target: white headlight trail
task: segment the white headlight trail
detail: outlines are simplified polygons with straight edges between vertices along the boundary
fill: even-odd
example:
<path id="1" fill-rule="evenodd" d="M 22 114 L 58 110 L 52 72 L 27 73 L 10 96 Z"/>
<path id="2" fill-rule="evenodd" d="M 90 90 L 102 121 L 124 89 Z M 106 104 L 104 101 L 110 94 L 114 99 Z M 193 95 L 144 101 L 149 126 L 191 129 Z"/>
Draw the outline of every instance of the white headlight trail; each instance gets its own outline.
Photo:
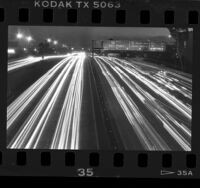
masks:
<path id="1" fill-rule="evenodd" d="M 40 136 L 44 126 L 55 103 L 57 98 L 66 78 L 67 78 L 68 74 L 72 68 L 75 64 L 76 58 L 66 58 L 57 65 L 54 67 L 44 75 L 42 79 L 39 79 L 39 82 L 35 82 L 37 83 L 32 86 L 19 97 L 20 99 L 15 100 L 14 103 L 16 104 L 14 113 L 12 113 L 12 117 L 15 116 L 12 119 L 12 122 L 7 126 L 11 126 L 12 123 L 26 107 L 29 103 L 31 101 L 27 102 L 26 103 L 27 96 L 33 92 L 35 93 L 34 97 L 39 92 L 42 87 L 44 87 L 47 82 L 46 78 L 51 78 L 56 73 L 58 69 L 64 65 L 63 69 L 59 75 L 47 91 L 43 97 L 35 108 L 31 113 L 28 118 L 21 127 L 19 131 L 16 133 L 14 141 L 10 142 L 12 143 L 10 147 L 13 148 L 21 148 L 22 146 L 26 148 L 35 147 Z M 37 88 L 35 91 L 35 87 Z M 11 109 L 13 108 L 8 108 Z M 9 110 L 8 113 L 9 115 Z"/>
<path id="2" fill-rule="evenodd" d="M 83 77 L 84 65 L 85 55 L 84 53 L 80 53 L 78 57 L 72 79 L 71 80 L 68 90 L 66 94 L 64 102 L 59 119 L 55 133 L 53 139 L 51 146 L 51 149 L 79 149 L 79 133 L 80 119 L 81 107 L 83 91 Z"/>
<path id="3" fill-rule="evenodd" d="M 124 113 L 132 126 L 135 132 L 143 146 L 145 150 L 166 150 L 164 149 L 170 150 L 170 149 L 166 143 L 159 135 L 150 124 L 148 121 L 139 110 L 136 104 L 120 85 L 114 77 L 102 62 L 102 61 L 97 58 L 95 58 L 96 61 L 101 69 L 102 72 L 106 78 L 111 87 L 112 90 L 117 100 L 122 108 L 124 112 Z"/>
<path id="4" fill-rule="evenodd" d="M 172 150 L 174 146 L 180 148 L 186 151 L 191 151 L 191 118 L 192 108 L 189 101 L 192 99 L 192 82 L 189 75 L 185 76 L 169 70 L 164 71 L 157 66 L 151 65 L 146 65 L 145 63 L 131 62 L 116 58 L 95 55 L 94 62 L 100 71 L 99 75 L 102 79 L 102 83 L 106 83 L 106 88 L 111 88 L 109 95 L 104 95 L 107 97 L 114 96 L 114 100 L 107 105 L 114 104 L 122 112 L 122 116 L 117 120 L 127 120 L 126 124 L 129 128 L 125 129 L 116 124 L 117 128 L 124 131 L 124 136 L 130 128 L 134 132 L 145 150 Z M 10 134 L 14 134 L 8 144 L 7 148 L 39 149 L 43 147 L 44 135 L 48 137 L 49 149 L 71 149 L 76 150 L 80 149 L 81 125 L 81 118 L 82 102 L 84 83 L 84 72 L 86 57 L 85 52 L 75 52 L 70 54 L 64 55 L 45 56 L 43 60 L 62 58 L 62 59 L 22 93 L 7 107 L 7 130 Z M 13 70 L 19 69 L 41 61 L 41 57 L 30 57 L 23 59 L 8 63 L 8 73 Z M 173 93 L 177 93 L 185 97 L 186 101 L 180 99 Z M 172 147 L 165 138 L 170 138 L 174 145 Z M 150 118 L 143 112 L 147 112 L 154 117 Z M 151 120 L 160 123 L 155 126 Z M 129 139 L 124 138 L 122 141 L 130 142 Z M 20 120 L 24 122 L 19 125 Z M 15 133 L 12 132 L 17 129 Z"/>
<path id="5" fill-rule="evenodd" d="M 136 132 L 137 130 L 138 135 L 146 148 L 150 149 L 152 146 L 155 149 L 168 150 L 170 149 L 167 145 L 156 132 L 153 128 L 150 123 L 146 121 L 144 117 L 139 118 L 143 116 L 139 112 L 132 114 L 133 118 L 135 116 L 137 123 L 131 121 L 131 113 L 127 109 L 127 105 L 133 104 L 133 101 L 129 100 L 130 104 L 129 103 L 125 104 L 123 95 L 128 96 L 125 92 L 117 82 L 109 71 L 104 64 L 105 64 L 111 68 L 131 90 L 138 98 L 163 124 L 163 126 L 177 142 L 184 150 L 189 151 L 191 150 L 190 144 L 188 140 L 192 139 L 191 138 L 191 130 L 187 126 L 182 123 L 180 123 L 171 115 L 158 103 L 156 99 L 139 86 L 133 79 L 131 79 L 127 73 L 131 73 L 133 75 L 142 82 L 146 83 L 147 78 L 143 79 L 144 76 L 140 75 L 141 74 L 134 66 L 134 70 L 130 69 L 130 66 L 125 66 L 114 58 L 110 59 L 106 57 L 97 56 L 95 59 L 100 67 L 104 75 L 108 81 L 118 101 L 124 110 L 127 117 L 131 123 L 135 127 L 137 125 Z M 150 142 L 154 143 L 153 146 L 146 141 L 149 139 L 145 138 L 149 136 Z M 139 128 L 141 125 L 145 131 L 143 133 Z M 188 119 L 189 122 L 191 117 L 188 117 L 188 113 L 184 113 Z M 171 98 L 175 101 L 177 100 L 174 97 Z M 184 107 L 189 111 L 188 107 Z M 134 109 L 137 109 L 135 104 Z M 161 145 L 157 146 L 158 142 Z M 161 89 L 164 94 L 165 91 Z M 151 80 L 150 83 L 154 83 Z M 145 127 L 146 124 L 149 127 Z M 157 138 L 155 141 L 154 137 Z M 142 141 L 143 139 L 147 142 Z M 146 137 L 144 136 L 146 132 Z M 132 108 L 132 112 L 134 111 Z"/>
<path id="6" fill-rule="evenodd" d="M 50 86 L 49 88 L 29 115 L 15 135 L 8 146 L 10 148 L 17 148 L 34 149 L 38 148 L 44 132 L 50 118 L 52 114 L 55 109 L 55 105 L 59 98 L 65 85 L 67 79 L 69 79 L 69 75 L 73 70 L 73 75 L 70 82 L 64 101 L 63 105 L 53 138 L 52 144 L 51 148 L 62 149 L 79 149 L 79 134 L 81 106 L 82 101 L 83 89 L 83 71 L 84 67 L 85 53 L 78 53 L 76 54 L 72 54 L 60 62 L 50 70 L 23 93 L 8 107 L 7 112 L 8 119 L 7 128 L 8 130 L 12 126 L 29 104 L 39 93 L 41 89 L 45 87 L 49 80 L 53 77 L 60 71 L 56 78 Z"/>
<path id="7" fill-rule="evenodd" d="M 7 107 L 7 129 L 9 129 L 12 124 L 23 111 L 27 106 L 38 94 L 41 90 L 56 73 L 70 58 L 70 57 L 67 58 L 61 61 L 52 68 L 39 79 L 32 85 L 26 90 L 14 101 Z"/>
<path id="8" fill-rule="evenodd" d="M 40 62 L 42 59 L 42 57 L 33 57 L 31 56 L 29 57 L 15 61 L 9 62 L 8 65 L 8 72 L 21 68 L 23 68 L 27 66 L 32 65 L 32 64 Z M 52 59 L 61 58 L 65 58 L 70 55 L 68 55 L 68 54 L 66 55 L 60 55 L 50 56 L 46 56 L 45 55 L 44 60 Z"/>
<path id="9" fill-rule="evenodd" d="M 145 73 L 147 75 L 144 71 L 140 71 L 142 70 L 136 68 L 135 66 L 130 63 L 126 62 L 128 65 L 128 66 L 124 68 L 122 64 L 118 63 L 119 66 L 124 69 L 133 76 L 137 79 L 139 80 L 148 87 L 154 92 L 160 96 L 172 105 L 185 116 L 189 119 L 191 119 L 191 108 L 186 105 L 181 101 L 172 95 L 162 88 L 158 86 L 155 82 L 151 81 L 151 79 L 148 79 L 145 75 L 144 77 Z M 148 75 L 149 77 L 149 74 Z"/>

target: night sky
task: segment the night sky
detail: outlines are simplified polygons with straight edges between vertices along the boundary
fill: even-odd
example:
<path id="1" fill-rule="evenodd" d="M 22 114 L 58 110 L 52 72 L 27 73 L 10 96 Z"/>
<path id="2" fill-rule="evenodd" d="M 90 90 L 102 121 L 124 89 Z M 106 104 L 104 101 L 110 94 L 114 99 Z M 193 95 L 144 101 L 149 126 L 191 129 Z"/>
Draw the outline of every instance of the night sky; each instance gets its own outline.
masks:
<path id="1" fill-rule="evenodd" d="M 64 26 L 66 27 L 44 26 L 10 26 L 8 35 L 9 37 L 9 41 L 13 41 L 16 40 L 16 33 L 20 32 L 27 36 L 30 35 L 33 37 L 35 42 L 40 42 L 46 39 L 47 38 L 51 38 L 55 40 L 58 40 L 59 43 L 66 44 L 70 46 L 79 47 L 86 47 L 86 48 L 91 46 L 91 40 L 107 40 L 105 39 L 131 40 L 135 39 L 142 38 L 146 39 L 154 37 L 166 37 L 170 34 L 168 29 L 166 28 L 132 28 L 128 27 L 124 28 L 116 27 L 78 27 L 72 26 L 74 27 L 70 27 Z"/>

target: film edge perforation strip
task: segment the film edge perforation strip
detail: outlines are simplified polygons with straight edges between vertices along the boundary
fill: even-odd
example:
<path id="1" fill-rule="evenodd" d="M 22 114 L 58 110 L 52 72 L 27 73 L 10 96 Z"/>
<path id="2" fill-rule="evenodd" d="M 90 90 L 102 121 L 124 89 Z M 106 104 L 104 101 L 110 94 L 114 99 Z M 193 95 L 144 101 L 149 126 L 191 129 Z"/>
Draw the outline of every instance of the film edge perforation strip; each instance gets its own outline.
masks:
<path id="1" fill-rule="evenodd" d="M 19 23 L 28 23 L 31 18 L 30 12 L 28 8 L 19 8 L 18 11 L 18 19 Z M 71 23 L 78 24 L 79 17 L 78 10 L 76 9 L 69 9 L 67 10 L 66 23 Z M 43 20 L 43 23 L 54 23 L 54 9 L 47 8 L 43 8 L 43 15 L 41 19 Z M 163 21 L 165 25 L 173 25 L 176 17 L 175 12 L 174 10 L 165 10 L 163 13 L 164 19 Z M 120 9 L 115 11 L 115 18 L 114 22 L 121 25 L 125 25 L 127 16 L 126 14 L 126 10 L 122 9 Z M 195 25 L 199 23 L 199 12 L 196 10 L 189 10 L 187 14 L 188 25 Z M 94 24 L 101 24 L 101 21 L 103 14 L 101 9 L 94 9 L 89 11 L 91 11 L 91 23 Z M 151 13 L 150 11 L 145 9 L 146 10 L 141 10 L 139 15 L 140 19 L 140 24 L 145 25 L 147 25 L 151 23 Z M 5 9 L 0 7 L 0 22 L 4 22 L 6 19 L 6 13 Z"/>
<path id="2" fill-rule="evenodd" d="M 88 166 L 95 167 L 97 167 L 101 165 L 101 156 L 102 155 L 97 152 L 90 152 L 88 156 L 89 161 L 88 162 Z M 170 152 L 166 152 L 161 155 L 162 167 L 165 168 L 173 168 L 173 159 L 172 154 L 168 153 Z M 16 152 L 16 163 L 13 165 L 22 166 L 27 165 L 28 161 L 26 151 L 18 151 L 20 152 Z M 192 168 L 190 169 L 196 168 L 197 159 L 195 154 L 190 153 L 185 155 L 185 167 L 188 168 Z M 124 159 L 124 154 L 119 152 L 113 154 L 112 165 L 114 167 L 123 167 L 125 162 Z M 61 156 L 65 157 L 65 166 L 76 166 L 76 154 L 72 151 L 70 151 L 65 153 L 64 155 Z M 43 166 L 51 166 L 51 159 L 52 161 L 51 152 L 46 151 L 48 152 L 40 152 L 40 165 Z M 142 152 L 137 155 L 137 163 L 138 167 L 144 168 L 148 167 L 148 153 Z M 0 152 L 0 165 L 1 167 L 4 163 L 4 158 L 2 152 Z"/>

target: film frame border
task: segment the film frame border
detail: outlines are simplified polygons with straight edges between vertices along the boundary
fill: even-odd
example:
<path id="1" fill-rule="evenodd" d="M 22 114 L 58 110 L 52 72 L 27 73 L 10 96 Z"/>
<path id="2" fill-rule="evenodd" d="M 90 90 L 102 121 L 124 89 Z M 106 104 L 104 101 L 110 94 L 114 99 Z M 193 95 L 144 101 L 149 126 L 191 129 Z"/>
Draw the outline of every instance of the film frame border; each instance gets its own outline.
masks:
<path id="1" fill-rule="evenodd" d="M 198 87 L 200 83 L 200 77 L 198 74 L 198 61 L 200 57 L 198 50 L 200 46 L 198 42 L 200 38 L 199 13 L 200 15 L 200 2 L 196 1 L 186 1 L 176 0 L 163 3 L 156 1 L 145 1 L 141 2 L 134 0 L 119 1 L 123 4 L 120 9 L 73 9 L 65 9 L 33 8 L 33 0 L 27 1 L 24 0 L 20 1 L 9 0 L 6 2 L 0 2 L 0 36 L 3 36 L 0 50 L 2 66 L 0 74 L 0 89 L 1 87 L 0 99 L 1 103 L 0 110 L 1 115 L 0 122 L 0 175 L 23 176 L 55 176 L 78 177 L 115 177 L 156 178 L 160 177 L 167 178 L 200 178 L 200 165 L 199 161 L 200 153 L 198 145 L 198 133 L 200 130 L 197 126 L 198 122 L 198 109 L 200 90 Z M 194 29 L 193 76 L 193 99 L 192 104 L 193 108 L 192 113 L 192 152 L 174 152 L 122 151 L 92 151 L 86 150 L 82 151 L 38 150 L 6 150 L 6 106 L 4 99 L 6 97 L 7 59 L 7 45 L 8 25 L 17 25 L 74 26 L 102 26 L 125 27 L 191 27 Z M 177 172 L 164 177 L 161 172 Z M 193 176 L 188 175 L 191 171 Z M 63 15 L 65 19 L 60 19 Z"/>

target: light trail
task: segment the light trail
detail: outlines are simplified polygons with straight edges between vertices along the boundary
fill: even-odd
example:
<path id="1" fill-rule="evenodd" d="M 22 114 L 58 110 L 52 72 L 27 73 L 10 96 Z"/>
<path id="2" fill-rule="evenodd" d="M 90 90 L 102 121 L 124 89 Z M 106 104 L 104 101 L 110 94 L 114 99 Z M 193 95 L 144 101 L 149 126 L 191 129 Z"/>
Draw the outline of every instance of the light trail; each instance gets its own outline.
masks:
<path id="1" fill-rule="evenodd" d="M 98 57 L 95 58 L 101 68 L 102 71 L 104 75 L 107 79 L 114 92 L 117 99 L 120 104 L 122 103 L 123 99 L 118 96 L 115 92 L 117 92 L 112 88 L 120 88 L 120 86 L 106 67 L 104 65 L 104 71 L 102 68 L 103 64 L 107 64 L 119 77 L 131 90 L 146 107 L 162 122 L 163 126 L 168 132 L 178 143 L 184 150 L 189 151 L 191 150 L 190 144 L 191 138 L 191 127 L 187 127 L 187 126 L 183 124 L 183 121 L 178 122 L 178 120 L 173 117 L 173 114 L 171 114 L 165 110 L 159 101 L 139 86 L 134 80 L 129 77 L 127 73 L 135 74 L 137 75 L 135 76 L 138 76 L 138 72 L 136 73 L 136 71 L 142 72 L 134 67 L 134 69 L 132 70 L 127 68 L 127 66 L 123 66 L 123 64 L 118 62 L 114 58 L 100 57 L 96 56 Z M 144 140 L 144 136 L 142 132 L 138 130 L 138 124 L 129 120 L 133 126 L 137 126 L 136 131 L 138 132 L 137 136 L 138 134 L 142 139 L 139 140 Z M 170 150 L 168 149 L 170 148 L 166 145 L 159 149 L 156 145 L 152 146 L 156 149 Z M 144 79 L 145 77 L 141 78 L 143 79 L 137 79 L 143 82 L 148 79 Z M 128 118 L 128 112 L 124 108 L 124 111 Z M 147 149 L 151 148 L 150 144 L 147 144 Z M 148 127 L 151 128 L 150 123 L 148 123 Z M 181 109 L 177 106 L 177 110 Z M 152 138 L 156 138 L 155 134 Z M 149 133 L 146 131 L 148 137 Z M 130 102 L 126 104 L 131 104 L 131 102 Z M 179 105 L 179 102 L 177 102 L 177 105 Z M 184 116 L 187 113 L 183 113 Z M 159 95 L 163 96 L 162 93 Z M 114 87 L 113 85 L 118 85 Z M 155 92 L 155 90 L 151 91 Z M 184 96 L 188 97 L 187 95 Z M 188 118 L 187 114 L 186 117 Z M 166 87 L 168 87 L 167 84 Z M 115 80 L 113 81 L 110 80 Z M 162 89 L 161 90 L 163 93 Z M 128 94 L 123 94 L 126 95 Z M 147 124 L 146 122 L 145 125 Z"/>
<path id="2" fill-rule="evenodd" d="M 125 62 L 127 63 L 125 64 L 129 66 L 125 68 L 119 63 L 118 64 L 119 66 L 124 69 L 138 80 L 139 80 L 148 87 L 154 92 L 172 105 L 189 119 L 191 119 L 191 107 L 189 107 L 183 103 L 183 102 L 179 100 L 174 96 L 169 93 L 168 90 L 164 89 L 157 84 L 155 82 L 151 81 L 152 75 L 151 75 L 148 73 L 139 69 L 130 63 L 129 62 Z M 115 61 L 114 61 L 115 63 L 117 62 Z"/>
<path id="3" fill-rule="evenodd" d="M 118 82 L 102 62 L 97 59 L 99 58 L 95 58 L 96 61 L 100 67 L 103 74 L 106 78 L 110 85 L 113 92 L 124 112 L 131 125 L 143 146 L 145 150 L 170 150 L 170 149 L 164 140 L 159 136 L 155 130 L 141 112 L 135 103 Z"/>
<path id="4" fill-rule="evenodd" d="M 56 129 L 51 147 L 51 149 L 79 149 L 79 135 L 80 119 L 81 107 L 83 91 L 83 72 L 85 56 L 83 53 L 76 65 L 73 76 L 70 83 L 64 102 Z"/>
<path id="5" fill-rule="evenodd" d="M 32 56 L 22 59 L 14 61 L 8 63 L 8 72 L 10 72 L 17 69 L 22 68 L 26 66 L 28 66 L 39 62 L 43 60 L 55 59 L 60 58 L 67 58 L 65 57 L 69 56 L 69 54 L 65 55 L 60 55 L 48 56 L 44 56 L 44 58 L 40 57 L 32 57 Z"/>
<path id="6" fill-rule="evenodd" d="M 89 100 L 97 100 L 97 95 L 104 95 L 102 100 L 113 101 L 101 107 L 103 109 L 95 109 L 92 114 L 102 110 L 110 111 L 110 119 L 114 118 L 116 130 L 120 131 L 122 126 L 130 126 L 130 128 L 123 127 L 123 133 L 118 135 L 134 135 L 139 140 L 141 149 L 152 151 L 170 151 L 177 147 L 177 150 L 191 151 L 191 115 L 192 109 L 191 105 L 192 95 L 192 81 L 189 75 L 185 75 L 169 69 L 164 70 L 158 66 L 133 61 L 95 55 L 94 60 L 90 62 L 95 65 L 91 66 L 85 66 L 86 54 L 82 52 L 78 52 L 62 56 L 46 56 L 44 60 L 62 58 L 54 66 L 16 98 L 7 108 L 7 131 L 10 136 L 7 148 L 17 149 L 82 149 L 80 140 L 87 139 L 87 134 L 92 134 L 89 132 L 81 132 L 81 127 L 88 125 L 82 121 L 82 104 L 87 105 Z M 88 82 L 84 75 L 96 68 L 95 74 L 98 74 L 99 79 L 92 78 L 92 83 L 99 86 L 101 92 L 96 92 L 92 91 L 96 87 L 89 87 L 92 93 L 96 93 L 96 96 L 91 95 L 93 99 L 86 99 L 87 103 L 84 102 L 83 91 Z M 30 59 L 25 59 L 9 64 L 10 68 L 8 72 L 40 61 L 42 59 L 32 58 Z M 126 143 L 133 139 L 124 137 L 121 141 Z M 109 133 L 101 131 L 102 136 L 97 132 L 93 133 L 102 137 Z M 123 112 L 117 116 L 111 116 L 118 111 Z M 126 120 L 126 125 L 120 124 L 121 119 Z M 127 151 L 130 145 L 124 143 L 123 145 Z M 46 137 L 48 140 L 48 145 L 43 144 Z M 97 126 L 106 126 L 97 121 Z M 132 130 L 134 134 L 125 132 Z M 95 118 L 96 114 L 90 115 Z M 172 140 L 174 145 L 170 145 Z M 152 117 L 148 117 L 150 113 Z M 93 122 L 89 120 L 85 122 Z M 171 141 L 168 141 L 169 136 Z M 108 106 L 111 104 L 115 106 Z M 88 67 L 92 69 L 88 70 Z"/>
<path id="7" fill-rule="evenodd" d="M 8 115 L 7 120 L 8 123 L 7 126 L 8 131 L 12 126 L 13 124 L 20 116 L 20 115 L 26 108 L 33 99 L 37 96 L 40 91 L 62 66 L 62 70 L 51 85 L 27 119 L 20 128 L 8 146 L 10 148 L 23 148 L 27 149 L 31 148 L 36 149 L 38 146 L 43 134 L 45 129 L 48 125 L 48 121 L 50 117 L 53 112 L 55 105 L 58 100 L 62 90 L 68 78 L 70 73 L 75 65 L 75 74 L 78 79 L 73 77 L 70 83 L 70 87 L 67 93 L 72 93 L 70 100 L 75 102 L 74 103 L 70 110 L 75 113 L 70 113 L 70 119 L 72 119 L 72 124 L 68 123 L 68 127 L 71 131 L 71 139 L 70 141 L 71 147 L 75 147 L 78 148 L 78 144 L 79 120 L 80 112 L 81 94 L 80 89 L 82 89 L 82 72 L 84 59 L 85 55 L 81 53 L 81 54 L 74 56 L 69 57 L 63 60 L 54 67 L 49 71 L 41 78 L 29 88 L 17 99 L 8 107 L 7 112 Z M 61 121 L 58 126 L 65 127 L 64 121 L 61 126 Z M 69 145 L 67 142 L 63 145 Z M 67 97 L 66 101 L 70 102 Z M 79 99 L 79 102 L 76 100 Z M 76 82 L 80 82 L 79 84 Z M 79 86 L 79 88 L 76 87 Z"/>
<path id="8" fill-rule="evenodd" d="M 55 66 L 51 69 L 44 75 L 31 86 L 24 92 L 12 103 L 8 106 L 7 111 L 7 128 L 9 129 L 10 127 L 13 123 L 23 111 L 24 110 L 25 110 L 29 103 L 38 95 L 41 90 L 56 73 L 70 58 L 66 58 L 60 62 Z"/>

